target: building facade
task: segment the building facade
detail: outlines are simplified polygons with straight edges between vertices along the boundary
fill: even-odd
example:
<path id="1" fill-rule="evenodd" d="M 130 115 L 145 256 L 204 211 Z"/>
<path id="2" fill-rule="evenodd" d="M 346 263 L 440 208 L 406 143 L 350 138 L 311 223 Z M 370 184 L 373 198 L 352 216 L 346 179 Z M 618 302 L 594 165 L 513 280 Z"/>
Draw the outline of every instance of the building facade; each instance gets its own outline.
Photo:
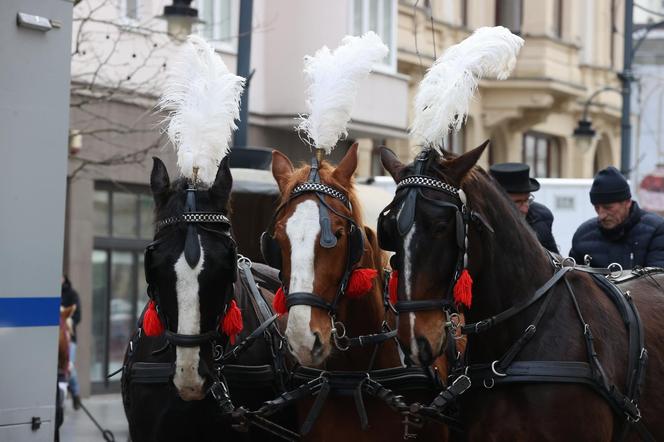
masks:
<path id="1" fill-rule="evenodd" d="M 597 136 L 588 149 L 580 149 L 572 135 L 587 98 L 595 91 L 606 86 L 619 87 L 616 75 L 622 64 L 622 5 L 614 0 L 337 0 L 254 0 L 251 65 L 254 70 L 249 89 L 248 145 L 278 148 L 296 160 L 306 160 L 309 151 L 294 130 L 297 116 L 306 113 L 302 58 L 324 45 L 335 48 L 345 35 L 375 30 L 391 50 L 361 87 L 345 141 L 341 141 L 332 159 L 340 157 L 353 140 L 360 143 L 359 177 L 383 174 L 377 147 L 386 144 L 407 161 L 415 151 L 408 139 L 408 126 L 412 116 L 412 101 L 424 72 L 445 48 L 464 39 L 477 27 L 502 24 L 526 39 L 513 75 L 507 81 L 483 80 L 463 130 L 447 139 L 447 148 L 460 154 L 490 139 L 492 143 L 482 162 L 527 161 L 536 177 L 590 177 L 600 167 L 619 162 L 620 96 L 608 92 L 599 95 L 589 110 Z M 175 174 L 174 155 L 158 129 L 162 116 L 153 111 L 169 63 L 179 43 L 166 33 L 166 23 L 158 18 L 167 0 L 82 0 L 75 8 L 72 66 L 71 130 L 64 268 L 83 299 L 83 320 L 79 328 L 77 364 L 84 393 L 117 389 L 119 378 L 105 379 L 121 365 L 125 344 L 146 299 L 141 252 L 152 237 L 152 202 L 147 185 L 153 154 L 165 160 L 171 174 Z M 232 72 L 236 68 L 239 0 L 193 0 L 203 24 L 196 31 L 211 40 Z"/>

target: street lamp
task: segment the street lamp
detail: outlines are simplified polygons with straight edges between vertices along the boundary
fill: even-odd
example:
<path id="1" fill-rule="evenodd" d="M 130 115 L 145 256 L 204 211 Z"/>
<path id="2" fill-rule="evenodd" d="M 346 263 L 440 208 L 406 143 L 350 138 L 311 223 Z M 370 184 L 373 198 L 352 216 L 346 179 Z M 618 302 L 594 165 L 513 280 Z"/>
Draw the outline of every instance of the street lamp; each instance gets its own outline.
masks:
<path id="1" fill-rule="evenodd" d="M 596 133 L 596 131 L 592 128 L 591 121 L 583 119 L 578 121 L 578 126 L 574 130 L 573 134 L 582 153 L 587 153 L 591 148 L 593 139 Z"/>
<path id="2" fill-rule="evenodd" d="M 573 134 L 577 141 L 577 145 L 579 145 L 583 153 L 587 153 L 591 148 L 593 139 L 596 133 L 596 131 L 592 128 L 592 124 L 588 116 L 589 108 L 593 101 L 593 99 L 601 93 L 608 91 L 612 91 L 617 93 L 622 94 L 622 91 L 618 89 L 610 87 L 604 87 L 594 92 L 585 102 L 582 117 L 578 122 L 578 126 L 574 130 Z"/>
<path id="3" fill-rule="evenodd" d="M 158 17 L 167 21 L 167 33 L 179 40 L 183 39 L 191 33 L 192 25 L 198 23 L 203 23 L 198 17 L 198 10 L 189 6 L 192 0 L 173 0 L 173 4 L 164 7 L 164 14 Z"/>

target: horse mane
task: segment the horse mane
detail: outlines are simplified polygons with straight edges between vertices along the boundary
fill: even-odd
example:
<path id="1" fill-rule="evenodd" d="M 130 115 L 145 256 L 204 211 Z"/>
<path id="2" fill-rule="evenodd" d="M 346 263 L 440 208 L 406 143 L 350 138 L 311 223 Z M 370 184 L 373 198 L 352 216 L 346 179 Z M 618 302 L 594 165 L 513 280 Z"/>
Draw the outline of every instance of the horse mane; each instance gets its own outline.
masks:
<path id="1" fill-rule="evenodd" d="M 534 232 L 528 225 L 525 219 L 518 211 L 501 185 L 494 180 L 490 175 L 479 166 L 475 166 L 466 176 L 462 182 L 462 188 L 464 188 L 469 200 L 468 204 L 473 209 L 484 215 L 493 226 L 500 223 L 507 223 L 519 227 L 515 229 L 507 229 L 506 242 L 519 245 L 525 254 L 525 260 L 533 260 L 542 255 L 543 249 Z M 469 195 L 483 195 L 485 198 L 473 198 Z"/>
<path id="2" fill-rule="evenodd" d="M 429 160 L 429 167 L 447 182 L 462 188 L 466 194 L 468 207 L 482 215 L 496 233 L 480 232 L 483 273 L 492 273 L 513 286 L 525 288 L 542 281 L 533 281 L 534 272 L 547 267 L 548 261 L 546 253 L 532 230 L 527 224 L 525 219 L 518 211 L 503 188 L 485 171 L 480 166 L 474 166 L 463 178 L 460 183 L 453 179 L 451 169 L 453 158 L 440 161 L 435 157 Z M 473 267 L 473 236 L 477 237 L 479 226 L 472 222 L 469 226 L 469 236 L 471 243 L 469 253 L 469 264 Z M 527 291 L 515 296 L 524 296 Z"/>

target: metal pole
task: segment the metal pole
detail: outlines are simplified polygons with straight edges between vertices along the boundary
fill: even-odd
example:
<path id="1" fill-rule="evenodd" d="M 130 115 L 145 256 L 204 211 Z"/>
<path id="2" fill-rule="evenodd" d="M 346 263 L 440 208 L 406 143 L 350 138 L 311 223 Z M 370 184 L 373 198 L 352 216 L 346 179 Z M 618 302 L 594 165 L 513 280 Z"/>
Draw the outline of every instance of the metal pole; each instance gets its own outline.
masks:
<path id="1" fill-rule="evenodd" d="M 250 82 L 251 78 L 250 71 L 252 13 L 253 5 L 253 0 L 240 0 L 239 36 L 238 40 L 237 75 L 244 77 L 246 79 L 245 88 L 241 98 L 239 123 L 234 139 L 234 148 L 247 147 L 248 109 L 248 103 Z"/>
<path id="2" fill-rule="evenodd" d="M 622 83 L 622 104 L 621 127 L 621 172 L 627 178 L 629 178 L 631 157 L 630 147 L 631 139 L 630 107 L 631 93 L 632 69 L 631 69 L 633 54 L 632 50 L 633 44 L 632 40 L 633 26 L 633 0 L 625 0 L 624 23 L 624 57 L 623 70 L 620 76 Z"/>

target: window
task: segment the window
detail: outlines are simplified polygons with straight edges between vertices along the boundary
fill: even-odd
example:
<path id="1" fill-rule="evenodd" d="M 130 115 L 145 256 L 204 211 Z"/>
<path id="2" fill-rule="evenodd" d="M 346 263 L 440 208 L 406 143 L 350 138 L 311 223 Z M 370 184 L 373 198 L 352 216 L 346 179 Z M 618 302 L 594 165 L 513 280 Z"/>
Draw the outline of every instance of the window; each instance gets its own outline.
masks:
<path id="1" fill-rule="evenodd" d="M 239 12 L 236 7 L 236 2 L 229 0 L 198 0 L 197 6 L 199 11 L 199 18 L 205 23 L 199 24 L 199 34 L 208 40 L 232 45 L 237 33 L 237 19 Z"/>
<path id="2" fill-rule="evenodd" d="M 389 49 L 389 53 L 384 60 L 383 64 L 392 70 L 396 70 L 396 22 L 397 4 L 396 0 L 353 0 L 352 15 L 352 34 L 358 36 L 370 31 L 374 31 L 379 36 Z"/>
<path id="3" fill-rule="evenodd" d="M 121 0 L 120 3 L 121 12 L 121 16 L 128 19 L 136 20 L 139 18 L 140 0 Z"/>
<path id="4" fill-rule="evenodd" d="M 523 137 L 522 161 L 530 166 L 532 176 L 536 177 L 559 178 L 561 174 L 560 169 L 561 162 L 560 159 L 560 147 L 556 138 L 552 136 L 533 132 L 527 132 Z"/>
<path id="5" fill-rule="evenodd" d="M 94 249 L 92 253 L 92 305 L 93 309 L 92 324 L 93 337 L 91 353 L 91 381 L 97 385 L 107 385 L 106 376 L 121 367 L 124 355 L 125 347 L 148 298 L 143 266 L 143 250 L 153 236 L 153 201 L 147 188 L 140 186 L 120 186 L 98 181 L 95 185 L 93 204 L 94 210 L 93 226 L 94 232 Z"/>
<path id="6" fill-rule="evenodd" d="M 496 25 L 504 26 L 517 35 L 521 33 L 522 17 L 523 7 L 522 0 L 496 0 Z"/>

